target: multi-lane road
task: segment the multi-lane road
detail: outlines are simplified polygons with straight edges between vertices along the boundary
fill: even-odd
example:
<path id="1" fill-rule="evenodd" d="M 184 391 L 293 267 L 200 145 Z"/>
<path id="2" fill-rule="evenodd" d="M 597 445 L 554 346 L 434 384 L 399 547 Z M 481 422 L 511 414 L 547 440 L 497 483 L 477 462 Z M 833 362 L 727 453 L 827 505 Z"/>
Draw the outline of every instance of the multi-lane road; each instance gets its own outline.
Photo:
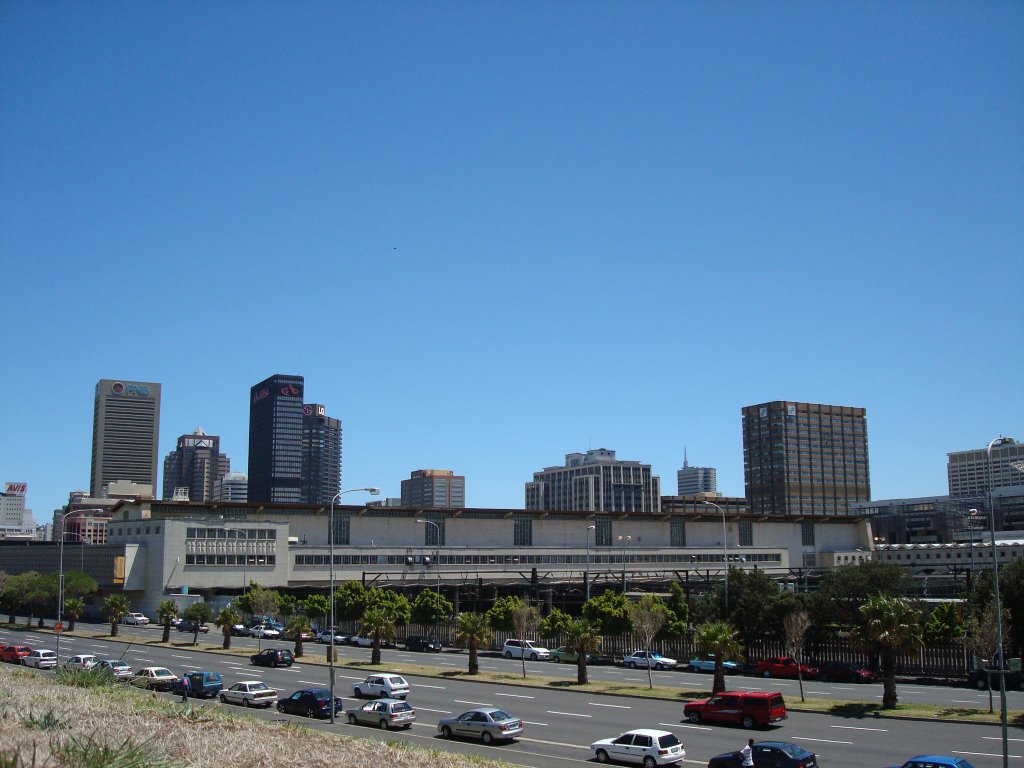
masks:
<path id="1" fill-rule="evenodd" d="M 705 765 L 711 755 L 740 748 L 750 733 L 738 728 L 690 725 L 682 719 L 682 704 L 648 699 L 408 675 L 412 688 L 409 700 L 417 710 L 417 721 L 410 731 L 394 731 L 387 737 L 454 752 L 487 755 L 532 768 L 548 768 L 593 762 L 588 744 L 631 728 L 652 727 L 673 731 L 685 742 L 688 764 Z M 933 723 L 879 718 L 857 719 L 793 712 L 781 726 L 751 734 L 756 738 L 792 741 L 818 754 L 823 768 L 860 768 L 897 765 L 912 754 L 936 753 L 963 756 L 979 768 L 998 768 L 1001 764 L 999 728 L 988 725 Z M 282 697 L 301 687 L 326 687 L 329 676 L 326 666 L 298 660 L 292 668 L 273 670 L 249 665 L 246 658 L 173 647 L 130 644 L 133 637 L 154 637 L 161 629 L 124 627 L 121 640 L 65 636 L 61 642 L 61 658 L 80 653 L 121 656 L 135 668 L 158 665 L 179 673 L 187 669 L 219 670 L 227 685 L 243 679 L 261 679 L 280 690 Z M 436 732 L 437 720 L 479 705 L 499 706 L 524 719 L 527 727 L 523 737 L 512 744 L 491 746 L 441 739 Z M 987 706 L 987 693 L 935 686 L 900 686 L 904 701 L 918 695 L 956 706 Z M 436 665 L 439 671 L 466 668 L 464 654 L 422 654 L 386 649 L 384 663 Z M 369 659 L 369 650 L 343 647 L 337 670 L 336 689 L 352 707 L 351 686 L 367 673 L 340 665 Z M 810 696 L 854 699 L 845 688 L 854 688 L 862 699 L 879 695 L 878 686 L 840 686 L 815 683 L 804 684 Z M 708 686 L 709 676 L 678 672 L 655 672 L 656 685 L 691 690 Z M 739 677 L 729 679 L 731 689 L 778 689 L 790 699 L 798 697 L 795 682 Z M 0 644 L 22 643 L 53 649 L 55 637 L 49 633 L 0 630 Z M 597 666 L 590 671 L 594 678 L 646 684 L 646 671 Z M 545 662 L 528 662 L 528 675 L 574 677 L 574 668 Z M 1010 728 L 1010 764 L 1024 768 L 1024 729 Z M 522 662 L 483 656 L 480 666 L 487 671 L 515 674 Z M 380 738 L 378 730 L 344 724 L 343 718 L 332 728 L 347 735 Z M 301 718 L 238 708 L 238 712 L 275 720 Z M 323 645 L 307 644 L 307 657 L 323 659 Z M 255 649 L 257 641 L 233 637 L 233 647 Z M 291 643 L 264 641 L 263 646 L 291 647 Z M 329 722 L 310 723 L 311 727 L 330 730 Z M 185 640 L 189 635 L 172 631 L 172 639 Z"/>

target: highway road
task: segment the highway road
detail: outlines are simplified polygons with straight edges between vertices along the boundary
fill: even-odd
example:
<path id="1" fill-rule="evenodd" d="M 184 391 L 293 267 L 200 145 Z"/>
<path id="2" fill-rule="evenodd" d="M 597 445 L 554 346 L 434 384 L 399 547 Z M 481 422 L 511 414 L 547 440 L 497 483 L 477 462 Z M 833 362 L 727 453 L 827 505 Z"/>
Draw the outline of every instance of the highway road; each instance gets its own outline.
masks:
<path id="1" fill-rule="evenodd" d="M 686 743 L 686 764 L 706 765 L 709 756 L 741 747 L 748 737 L 792 741 L 818 754 L 822 768 L 859 768 L 898 765 L 907 757 L 925 752 L 959 755 L 980 768 L 999 768 L 1000 729 L 991 725 L 932 723 L 871 718 L 858 720 L 818 714 L 794 713 L 780 726 L 756 732 L 721 726 L 695 726 L 682 721 L 682 704 L 644 699 L 406 675 L 413 687 L 409 700 L 417 710 L 417 722 L 410 731 L 393 731 L 385 737 L 449 751 L 496 757 L 518 765 L 540 768 L 594 763 L 588 748 L 591 742 L 635 727 L 655 727 L 673 731 Z M 184 648 L 130 645 L 128 635 L 152 636 L 153 628 L 128 629 L 121 641 L 67 636 L 61 642 L 62 658 L 80 652 L 124 657 L 133 667 L 160 665 L 180 674 L 187 669 L 211 669 L 221 672 L 227 685 L 242 679 L 262 679 L 286 695 L 301 687 L 327 687 L 328 671 L 324 665 L 298 662 L 290 669 L 271 670 L 246 664 L 246 659 Z M 479 705 L 500 706 L 526 721 L 524 737 L 510 744 L 487 747 L 476 743 L 444 740 L 435 733 L 437 720 Z M 443 654 L 414 654 L 387 649 L 383 659 L 421 663 L 430 659 L 462 669 L 466 656 Z M 54 648 L 53 634 L 4 630 L 0 632 L 0 644 L 24 643 L 37 647 Z M 365 670 L 337 667 L 337 692 L 346 698 L 346 708 L 355 705 L 350 686 L 365 676 Z M 1011 728 L 1010 764 L 1024 767 L 1024 730 Z M 321 730 L 331 730 L 331 723 L 238 708 L 238 712 L 268 719 L 301 721 Z M 380 731 L 339 721 L 332 729 L 346 735 L 382 738 Z M 493 671 L 515 673 L 521 662 L 489 657 L 482 661 Z M 733 678 L 731 682 L 748 682 L 759 688 L 776 688 L 793 697 L 782 681 L 765 682 L 755 678 Z M 344 647 L 342 664 L 349 660 L 368 660 L 369 650 Z M 608 673 L 645 682 L 646 671 L 605 669 Z M 560 665 L 528 661 L 529 674 L 534 675 Z M 658 672 L 658 684 L 685 676 L 689 673 Z M 307 646 L 309 655 L 322 659 L 324 648 L 314 643 Z M 944 690 L 966 698 L 976 693 L 962 688 Z M 689 687 L 708 682 L 708 677 L 693 675 Z M 268 641 L 263 646 L 291 647 L 291 643 Z M 573 671 L 562 666 L 560 672 L 564 677 Z M 188 637 L 183 633 L 171 633 L 179 640 Z"/>

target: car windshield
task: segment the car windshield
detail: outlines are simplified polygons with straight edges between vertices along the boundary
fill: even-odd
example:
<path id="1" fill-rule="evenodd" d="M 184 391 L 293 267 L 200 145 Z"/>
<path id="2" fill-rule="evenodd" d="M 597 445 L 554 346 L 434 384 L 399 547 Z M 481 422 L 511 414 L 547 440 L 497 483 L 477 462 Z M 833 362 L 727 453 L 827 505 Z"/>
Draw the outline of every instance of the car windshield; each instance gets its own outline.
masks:
<path id="1" fill-rule="evenodd" d="M 489 713 L 490 718 L 495 721 L 499 721 L 512 719 L 511 715 L 506 712 L 500 710 L 496 710 Z"/>
<path id="2" fill-rule="evenodd" d="M 406 681 L 402 677 L 398 676 L 394 676 L 394 677 L 387 678 L 391 685 L 407 685 Z"/>
<path id="3" fill-rule="evenodd" d="M 678 745 L 682 742 L 673 734 L 668 733 L 658 737 L 659 746 L 663 748 L 667 748 Z"/>
<path id="4" fill-rule="evenodd" d="M 264 683 L 255 683 L 248 686 L 249 691 L 258 691 L 267 690 L 268 686 Z"/>
<path id="5" fill-rule="evenodd" d="M 323 689 L 321 690 L 313 691 L 312 693 L 317 700 L 321 700 L 326 701 L 330 699 L 330 694 L 328 690 Z"/>
<path id="6" fill-rule="evenodd" d="M 169 670 L 165 668 L 155 668 L 152 673 L 156 676 L 169 676 L 167 675 L 173 676 L 173 673 Z"/>
<path id="7" fill-rule="evenodd" d="M 411 705 L 406 702 L 400 702 L 393 705 L 393 711 L 398 712 L 410 711 L 412 709 Z"/>
<path id="8" fill-rule="evenodd" d="M 779 745 L 779 748 L 788 756 L 795 759 L 801 759 L 810 756 L 812 753 L 792 743 L 784 743 Z"/>

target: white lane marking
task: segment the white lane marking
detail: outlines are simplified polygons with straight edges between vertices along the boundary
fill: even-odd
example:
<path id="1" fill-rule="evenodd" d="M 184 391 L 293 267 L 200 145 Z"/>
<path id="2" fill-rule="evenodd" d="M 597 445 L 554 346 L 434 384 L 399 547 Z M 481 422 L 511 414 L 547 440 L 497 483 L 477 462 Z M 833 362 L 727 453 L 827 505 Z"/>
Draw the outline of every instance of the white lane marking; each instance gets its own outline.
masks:
<path id="1" fill-rule="evenodd" d="M 492 704 L 471 701 L 459 700 L 453 700 L 453 703 L 459 703 L 477 706 L 488 707 Z"/>
<path id="2" fill-rule="evenodd" d="M 495 693 L 496 696 L 501 696 L 518 698 L 527 699 L 534 699 L 535 697 L 530 695 L 526 695 L 503 693 Z"/>
<path id="3" fill-rule="evenodd" d="M 361 681 L 365 679 L 365 677 L 361 677 L 344 675 L 336 674 L 336 678 L 343 679 L 356 680 Z"/>
<path id="4" fill-rule="evenodd" d="M 866 727 L 848 726 L 834 725 L 830 725 L 831 728 L 843 729 L 858 730 L 867 731 L 888 732 L 888 729 L 874 728 Z"/>
<path id="5" fill-rule="evenodd" d="M 419 706 L 414 707 L 419 711 L 432 712 L 437 713 L 448 714 L 452 714 L 452 711 L 432 709 Z"/>
<path id="6" fill-rule="evenodd" d="M 624 680 L 634 682 L 643 682 L 642 678 L 636 678 L 626 677 L 628 678 L 624 678 Z"/>
<path id="7" fill-rule="evenodd" d="M 1001 741 L 1001 737 L 980 737 L 984 740 L 992 740 Z M 1008 738 L 1007 741 L 1014 742 L 1024 742 L 1024 739 Z"/>
<path id="8" fill-rule="evenodd" d="M 1000 753 L 985 753 L 964 751 L 952 750 L 953 754 L 964 754 L 974 756 L 981 756 L 1000 757 L 1003 755 Z M 1020 759 L 1022 757 L 1019 755 L 1012 755 L 1012 754 L 1007 757 Z"/>
<path id="9" fill-rule="evenodd" d="M 833 694 L 829 692 L 817 691 L 813 691 L 809 690 L 805 692 L 808 694 L 819 695 L 823 695 L 828 696 Z"/>
<path id="10" fill-rule="evenodd" d="M 852 687 L 847 687 L 833 686 L 834 690 L 854 690 L 854 688 Z"/>
<path id="11" fill-rule="evenodd" d="M 657 724 L 672 728 L 686 728 L 690 729 L 710 731 L 712 728 L 707 726 L 703 726 L 693 725 L 685 723 L 676 723 L 672 724 L 664 723 L 659 723 Z"/>
<path id="12" fill-rule="evenodd" d="M 951 703 L 960 703 L 975 704 L 978 702 L 975 700 L 951 700 Z"/>
<path id="13" fill-rule="evenodd" d="M 760 691 L 764 689 L 760 687 L 758 687 L 740 686 L 738 687 L 742 690 L 751 691 Z"/>
<path id="14" fill-rule="evenodd" d="M 105 644 L 90 644 L 90 647 L 101 648 L 105 648 L 108 646 Z"/>
<path id="15" fill-rule="evenodd" d="M 442 690 L 447 689 L 443 686 L 431 685 L 417 683 L 416 686 L 418 688 L 430 688 Z"/>
<path id="16" fill-rule="evenodd" d="M 316 685 L 318 686 L 322 684 L 322 683 L 323 682 L 319 681 L 298 680 L 297 682 L 303 683 L 311 685 Z"/>
<path id="17" fill-rule="evenodd" d="M 620 705 L 608 704 L 592 702 L 586 702 L 591 706 L 612 708 L 631 709 L 631 706 L 625 705 Z"/>
<path id="18" fill-rule="evenodd" d="M 175 658 L 188 659 L 192 659 L 193 657 L 188 655 L 184 655 L 170 654 L 171 657 Z"/>
<path id="19" fill-rule="evenodd" d="M 533 721 L 527 721 L 523 720 L 523 724 L 528 724 L 536 726 L 548 726 L 548 724 L 546 723 L 537 722 Z"/>
<path id="20" fill-rule="evenodd" d="M 577 717 L 588 718 L 592 718 L 592 715 L 567 712 L 559 711 L 550 711 L 550 710 L 546 712 L 549 714 Z"/>
<path id="21" fill-rule="evenodd" d="M 810 737 L 790 737 L 796 740 L 818 742 L 839 744 L 848 745 L 852 745 L 854 742 L 812 738 Z"/>

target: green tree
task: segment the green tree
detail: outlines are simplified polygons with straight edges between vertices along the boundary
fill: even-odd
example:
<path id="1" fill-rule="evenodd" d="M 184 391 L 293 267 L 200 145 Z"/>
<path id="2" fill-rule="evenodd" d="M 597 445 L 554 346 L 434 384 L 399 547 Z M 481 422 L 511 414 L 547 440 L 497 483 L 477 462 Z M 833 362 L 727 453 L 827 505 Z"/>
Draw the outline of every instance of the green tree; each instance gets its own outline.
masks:
<path id="1" fill-rule="evenodd" d="M 9 615 L 9 624 L 16 624 L 16 614 L 24 604 L 27 587 L 33 576 L 34 571 L 6 576 L 0 595 L 0 604 Z"/>
<path id="2" fill-rule="evenodd" d="M 930 644 L 948 643 L 962 641 L 964 637 L 964 628 L 957 605 L 951 601 L 937 604 L 929 615 L 924 627 L 924 637 L 926 642 Z"/>
<path id="3" fill-rule="evenodd" d="M 65 597 L 70 597 L 83 598 L 97 592 L 98 588 L 98 583 L 94 578 L 84 573 L 77 571 L 68 571 L 64 573 L 64 585 L 63 592 Z"/>
<path id="4" fill-rule="evenodd" d="M 653 595 L 644 595 L 637 601 L 628 604 L 627 608 L 634 631 L 643 639 L 644 650 L 650 651 L 653 640 L 665 623 L 668 612 L 661 597 Z M 649 682 L 649 688 L 653 690 L 653 675 L 650 656 L 648 654 L 647 667 Z"/>
<path id="5" fill-rule="evenodd" d="M 111 625 L 111 636 L 118 637 L 119 624 L 120 620 L 131 611 L 131 606 L 127 597 L 121 594 L 112 594 L 104 598 L 104 604 L 103 611 Z"/>
<path id="6" fill-rule="evenodd" d="M 779 614 L 778 603 L 781 593 L 778 583 L 762 570 L 730 569 L 729 575 L 730 585 L 730 622 L 736 629 L 743 645 L 744 655 L 749 657 L 751 645 L 765 637 L 782 638 L 782 618 Z"/>
<path id="7" fill-rule="evenodd" d="M 725 690 L 725 677 L 723 663 L 727 659 L 731 660 L 741 658 L 742 646 L 737 632 L 729 623 L 721 621 L 711 621 L 697 627 L 694 634 L 694 640 L 696 648 L 699 653 L 713 654 L 715 660 L 712 693 L 718 693 Z"/>
<path id="8" fill-rule="evenodd" d="M 230 649 L 231 645 L 231 628 L 236 624 L 241 623 L 241 613 L 229 605 L 221 608 L 214 620 L 215 625 L 221 629 L 223 637 L 222 648 L 226 650 Z"/>
<path id="9" fill-rule="evenodd" d="M 315 621 L 318 627 L 323 627 L 326 621 L 330 611 L 330 605 L 329 598 L 323 595 L 315 594 L 307 597 L 302 601 L 301 606 L 302 611 L 311 621 Z"/>
<path id="10" fill-rule="evenodd" d="M 628 610 L 628 601 L 625 595 L 615 590 L 607 590 L 594 597 L 583 606 L 582 615 L 592 623 L 596 625 L 604 635 L 614 635 L 623 634 L 632 630 L 632 626 Z"/>
<path id="11" fill-rule="evenodd" d="M 376 665 L 381 664 L 381 642 L 394 639 L 396 635 L 396 626 L 392 617 L 385 608 L 378 606 L 365 608 L 360 623 L 362 633 L 372 639 L 371 664 Z"/>
<path id="12" fill-rule="evenodd" d="M 311 631 L 310 621 L 308 617 L 302 614 L 296 613 L 288 622 L 286 629 L 286 633 L 293 637 L 294 643 L 294 649 L 293 653 L 296 658 L 303 656 L 303 636 Z"/>
<path id="13" fill-rule="evenodd" d="M 1009 657 L 1016 657 L 1024 656 L 1024 560 L 1016 559 L 1000 568 L 1001 603 L 1008 610 L 1010 630 L 1008 635 L 1010 650 Z"/>
<path id="14" fill-rule="evenodd" d="M 285 593 L 277 593 L 276 598 L 277 601 L 276 612 L 286 623 L 297 611 L 301 610 L 298 599 L 293 595 Z"/>
<path id="15" fill-rule="evenodd" d="M 432 626 L 446 619 L 452 615 L 454 608 L 453 604 L 442 594 L 439 599 L 435 590 L 424 589 L 415 598 L 411 607 L 411 620 L 415 623 L 425 626 Z"/>
<path id="16" fill-rule="evenodd" d="M 595 654 L 600 652 L 604 640 L 597 625 L 584 618 L 572 622 L 565 632 L 566 638 L 566 645 L 574 650 L 577 655 L 577 684 L 584 685 L 588 683 L 588 673 L 587 658 L 589 654 Z"/>
<path id="17" fill-rule="evenodd" d="M 657 636 L 662 639 L 673 639 L 685 635 L 689 629 L 689 606 L 685 592 L 679 582 L 672 582 L 669 589 L 669 596 L 663 601 L 667 612 L 665 624 Z"/>
<path id="18" fill-rule="evenodd" d="M 532 636 L 536 631 L 540 623 L 540 617 L 538 609 L 534 606 L 522 603 L 513 612 L 512 618 L 514 631 L 517 637 L 525 640 Z M 522 671 L 523 677 L 526 678 L 526 664 L 527 656 L 525 646 L 521 652 Z"/>
<path id="19" fill-rule="evenodd" d="M 1002 609 L 1001 627 L 997 627 L 995 616 L 995 605 L 993 600 L 980 612 L 969 615 L 965 623 L 965 643 L 974 655 L 983 659 L 983 668 L 998 668 L 997 658 L 1000 646 L 999 641 L 1001 631 L 1004 641 L 1007 636 L 1009 610 Z M 990 685 L 985 685 L 989 692 L 989 712 L 993 713 L 993 700 L 992 689 Z"/>
<path id="20" fill-rule="evenodd" d="M 522 598 L 515 596 L 507 596 L 496 599 L 491 608 L 486 614 L 488 624 L 493 630 L 509 632 L 514 631 L 514 612 L 524 604 Z"/>
<path id="21" fill-rule="evenodd" d="M 783 621 L 783 631 L 785 646 L 789 654 L 794 657 L 797 663 L 797 672 L 801 701 L 805 701 L 802 672 L 802 668 L 804 660 L 804 647 L 806 634 L 811 623 L 810 614 L 803 610 L 797 609 L 790 612 Z"/>
<path id="22" fill-rule="evenodd" d="M 475 675 L 479 673 L 478 650 L 481 644 L 488 642 L 491 636 L 491 630 L 486 616 L 482 614 L 469 612 L 464 612 L 459 614 L 456 620 L 456 638 L 466 644 L 469 652 L 468 674 Z"/>
<path id="23" fill-rule="evenodd" d="M 346 621 L 355 622 L 361 618 L 366 607 L 368 591 L 361 582 L 349 580 L 335 587 L 335 614 L 338 621 Z"/>
<path id="24" fill-rule="evenodd" d="M 868 651 L 879 655 L 883 685 L 882 708 L 895 709 L 898 702 L 895 680 L 895 653 L 915 650 L 922 645 L 922 633 L 921 618 L 918 609 L 906 599 L 890 595 L 880 594 L 871 598 L 859 608 L 862 624 L 854 629 L 853 635 L 857 642 Z"/>
<path id="25" fill-rule="evenodd" d="M 157 616 L 158 620 L 163 627 L 162 643 L 168 643 L 170 639 L 170 634 L 172 622 L 178 615 L 178 606 L 173 600 L 164 600 L 160 602 L 157 611 Z"/>
<path id="26" fill-rule="evenodd" d="M 184 612 L 183 617 L 186 620 L 195 622 L 194 630 L 193 645 L 197 645 L 198 641 L 199 625 L 209 622 L 212 616 L 212 611 L 208 603 L 201 601 L 188 606 Z"/>
<path id="27" fill-rule="evenodd" d="M 541 638 L 548 639 L 560 638 L 565 636 L 570 628 L 573 624 L 573 618 L 567 613 L 556 607 L 552 609 L 548 615 L 541 620 L 538 632 Z"/>
<path id="28" fill-rule="evenodd" d="M 278 607 L 278 593 L 274 590 L 263 588 L 255 582 L 250 582 L 249 589 L 236 601 L 241 609 L 253 616 L 266 616 L 275 614 Z"/>
<path id="29" fill-rule="evenodd" d="M 23 574 L 27 577 L 23 583 L 24 592 L 23 597 L 28 613 L 26 626 L 30 628 L 37 608 L 41 609 L 43 605 L 53 600 L 56 596 L 56 580 L 49 575 L 43 575 L 33 571 Z"/>
<path id="30" fill-rule="evenodd" d="M 68 631 L 73 632 L 75 628 L 75 623 L 83 614 L 85 607 L 84 600 L 74 597 L 65 600 L 63 612 L 68 622 Z"/>
<path id="31" fill-rule="evenodd" d="M 816 605 L 814 615 L 817 624 L 823 622 L 850 628 L 861 622 L 860 607 L 878 594 L 899 597 L 909 595 L 911 587 L 911 578 L 902 567 L 894 564 L 870 561 L 862 563 L 841 566 L 827 572 L 820 583 L 817 595 L 821 598 Z"/>

